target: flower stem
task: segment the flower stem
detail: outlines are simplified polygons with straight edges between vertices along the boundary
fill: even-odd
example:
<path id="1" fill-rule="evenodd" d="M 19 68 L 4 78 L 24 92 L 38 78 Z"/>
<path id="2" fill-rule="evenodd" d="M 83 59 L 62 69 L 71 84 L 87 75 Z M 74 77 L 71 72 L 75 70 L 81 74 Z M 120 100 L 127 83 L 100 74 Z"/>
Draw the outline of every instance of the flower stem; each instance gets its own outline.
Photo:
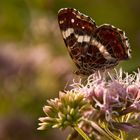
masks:
<path id="1" fill-rule="evenodd" d="M 99 125 L 92 121 L 85 119 L 85 121 L 92 125 L 93 128 L 99 132 L 104 136 L 110 140 L 112 140 L 112 138 L 105 130 L 104 132 L 104 128 L 103 130 Z"/>
<path id="2" fill-rule="evenodd" d="M 74 128 L 84 139 L 85 140 L 91 140 L 84 132 L 83 130 L 76 126 Z"/>

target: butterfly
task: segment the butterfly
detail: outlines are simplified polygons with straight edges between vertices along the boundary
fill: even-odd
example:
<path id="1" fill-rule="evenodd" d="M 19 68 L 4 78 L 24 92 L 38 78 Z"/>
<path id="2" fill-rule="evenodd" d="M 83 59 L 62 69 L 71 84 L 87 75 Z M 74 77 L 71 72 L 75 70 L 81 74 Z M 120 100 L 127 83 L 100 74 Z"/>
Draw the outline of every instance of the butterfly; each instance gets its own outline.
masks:
<path id="1" fill-rule="evenodd" d="M 125 32 L 109 24 L 105 24 L 98 26 L 96 24 L 94 20 L 88 16 L 85 15 L 81 13 L 77 10 L 72 8 L 63 8 L 59 10 L 58 15 L 58 21 L 62 36 L 69 53 L 73 61 L 77 67 L 78 69 L 75 73 L 77 74 L 88 75 L 92 74 L 99 70 L 105 70 L 111 68 L 112 68 L 118 64 L 120 60 L 126 60 L 131 57 L 131 50 L 128 42 L 128 38 L 125 36 Z"/>

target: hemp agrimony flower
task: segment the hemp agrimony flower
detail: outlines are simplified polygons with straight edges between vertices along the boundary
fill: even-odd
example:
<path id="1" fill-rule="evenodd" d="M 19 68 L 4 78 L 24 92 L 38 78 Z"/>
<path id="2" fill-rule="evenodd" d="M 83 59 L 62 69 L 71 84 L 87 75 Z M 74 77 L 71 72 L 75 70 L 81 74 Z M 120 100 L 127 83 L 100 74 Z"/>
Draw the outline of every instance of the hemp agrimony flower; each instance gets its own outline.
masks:
<path id="1" fill-rule="evenodd" d="M 37 128 L 40 130 L 45 129 L 45 127 L 51 126 L 53 128 L 59 128 L 63 129 L 67 127 L 67 126 L 71 126 L 73 127 L 77 125 L 82 119 L 82 115 L 86 110 L 90 109 L 91 105 L 89 104 L 89 100 L 86 100 L 83 93 L 70 91 L 65 92 L 67 93 L 61 92 L 59 94 L 59 98 L 52 99 L 47 101 L 48 105 L 47 105 L 43 107 L 43 111 L 46 113 L 47 117 L 43 117 L 38 119 L 43 123 L 38 124 L 42 127 Z"/>
<path id="2" fill-rule="evenodd" d="M 140 135 L 140 71 L 129 74 L 124 72 L 120 69 L 119 73 L 115 70 L 115 74 L 108 73 L 101 75 L 101 73 L 99 72 L 91 75 L 87 78 L 86 82 L 82 83 L 82 79 L 78 82 L 73 82 L 71 91 L 61 92 L 60 91 L 59 98 L 48 100 L 46 105 L 43 110 L 47 116 L 38 119 L 42 122 L 38 124 L 41 126 L 37 129 L 42 130 L 50 126 L 53 128 L 59 128 L 64 129 L 70 125 L 75 131 L 67 138 L 73 140 L 76 136 L 77 140 L 80 136 L 87 140 L 94 139 L 98 140 L 99 139 L 122 140 L 138 138 Z M 72 135 L 77 132 L 80 135 Z"/>

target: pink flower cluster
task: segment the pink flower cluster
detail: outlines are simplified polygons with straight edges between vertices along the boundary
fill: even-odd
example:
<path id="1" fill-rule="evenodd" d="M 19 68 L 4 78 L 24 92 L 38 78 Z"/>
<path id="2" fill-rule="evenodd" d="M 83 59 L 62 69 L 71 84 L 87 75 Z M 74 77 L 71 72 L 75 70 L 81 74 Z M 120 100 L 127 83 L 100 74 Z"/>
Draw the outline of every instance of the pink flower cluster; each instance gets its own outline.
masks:
<path id="1" fill-rule="evenodd" d="M 132 112 L 133 113 L 140 112 L 140 73 L 139 69 L 138 72 L 133 74 L 129 74 L 124 72 L 123 73 L 121 69 L 118 73 L 115 69 L 115 74 L 106 73 L 106 77 L 105 75 L 101 75 L 99 72 L 92 75 L 88 78 L 86 85 L 84 85 L 80 83 L 75 83 L 71 86 L 75 87 L 72 89 L 76 92 L 81 92 L 85 93 L 86 98 L 89 99 L 92 104 L 93 108 L 99 112 L 100 112 L 100 116 L 108 122 L 114 122 L 114 118 L 115 119 L 120 116 L 125 115 Z"/>

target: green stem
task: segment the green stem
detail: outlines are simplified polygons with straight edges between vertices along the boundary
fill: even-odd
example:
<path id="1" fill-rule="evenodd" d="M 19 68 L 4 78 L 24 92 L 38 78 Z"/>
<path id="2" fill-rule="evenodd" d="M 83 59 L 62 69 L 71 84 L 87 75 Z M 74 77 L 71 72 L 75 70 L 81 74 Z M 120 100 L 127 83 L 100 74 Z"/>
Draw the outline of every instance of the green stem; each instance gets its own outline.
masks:
<path id="1" fill-rule="evenodd" d="M 91 140 L 84 132 L 83 130 L 76 126 L 76 127 L 73 128 L 85 139 L 83 140 Z"/>
<path id="2" fill-rule="evenodd" d="M 126 138 L 125 133 L 122 131 L 120 131 L 120 135 L 122 140 L 125 140 Z"/>
<path id="3" fill-rule="evenodd" d="M 109 128 L 104 126 L 104 128 L 106 131 L 113 139 L 118 140 L 123 140 L 125 139 L 121 139 L 110 131 L 111 130 L 107 129 Z"/>
<path id="4" fill-rule="evenodd" d="M 104 136 L 106 136 L 106 138 L 109 138 L 107 139 L 112 140 L 112 137 L 107 133 L 105 132 L 107 131 L 105 131 L 98 125 L 94 122 L 86 119 L 84 120 L 89 123 L 90 125 L 91 123 L 91 126 L 101 134 Z"/>

